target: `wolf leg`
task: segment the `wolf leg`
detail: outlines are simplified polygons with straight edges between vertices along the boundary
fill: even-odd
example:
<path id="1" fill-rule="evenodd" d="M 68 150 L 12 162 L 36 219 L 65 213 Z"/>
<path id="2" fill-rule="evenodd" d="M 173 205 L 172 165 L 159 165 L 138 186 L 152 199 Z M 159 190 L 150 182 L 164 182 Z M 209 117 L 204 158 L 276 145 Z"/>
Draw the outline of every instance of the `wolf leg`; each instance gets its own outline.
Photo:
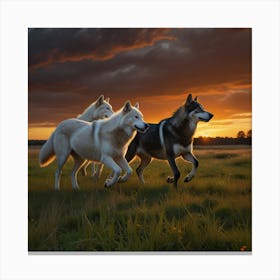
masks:
<path id="1" fill-rule="evenodd" d="M 77 175 L 79 171 L 84 165 L 88 163 L 88 161 L 86 161 L 78 155 L 76 153 L 72 152 L 72 154 L 71 154 L 74 160 L 74 165 L 71 174 L 71 178 L 72 188 L 76 190 L 80 189 L 79 188 L 77 181 Z"/>
<path id="2" fill-rule="evenodd" d="M 139 154 L 139 156 L 141 160 L 140 165 L 137 167 L 136 172 L 141 183 L 144 184 L 145 182 L 143 175 L 143 172 L 144 170 L 148 165 L 151 161 L 151 157 L 147 156 L 143 154 Z"/>
<path id="3" fill-rule="evenodd" d="M 116 163 L 125 171 L 125 174 L 123 176 L 119 177 L 118 182 L 123 182 L 127 181 L 129 177 L 130 177 L 132 173 L 132 169 L 128 164 L 125 158 L 121 157 L 120 157 L 116 159 L 115 158 Z"/>
<path id="4" fill-rule="evenodd" d="M 112 158 L 108 156 L 104 156 L 103 158 L 102 156 L 101 162 L 105 164 L 108 168 L 112 169 L 112 170 L 114 173 L 112 178 L 110 177 L 106 179 L 104 187 L 109 187 L 111 186 L 117 182 L 118 178 L 120 175 L 122 170 L 118 165 Z"/>
<path id="5" fill-rule="evenodd" d="M 91 163 L 91 161 L 85 161 L 85 164 L 84 164 L 82 169 L 81 170 L 82 175 L 85 176 L 87 175 L 87 168 Z"/>
<path id="6" fill-rule="evenodd" d="M 93 163 L 92 168 L 92 177 L 94 181 L 98 181 L 98 179 L 99 179 L 103 169 L 104 165 L 100 163 L 96 164 Z"/>
<path id="7" fill-rule="evenodd" d="M 186 177 L 184 180 L 184 182 L 188 182 L 192 180 L 193 176 L 194 177 L 199 164 L 198 160 L 196 158 L 193 154 L 189 152 L 189 153 L 184 154 L 183 157 L 186 160 L 192 163 L 193 165 L 193 167 L 191 171 Z"/>
<path id="8" fill-rule="evenodd" d="M 94 177 L 96 172 L 96 165 L 93 161 L 91 167 L 91 176 Z"/>
<path id="9" fill-rule="evenodd" d="M 180 176 L 180 173 L 176 164 L 174 156 L 168 155 L 167 154 L 167 159 L 172 170 L 174 175 L 174 177 L 168 177 L 167 179 L 167 183 L 173 183 L 174 187 L 177 188 L 177 182 Z"/>

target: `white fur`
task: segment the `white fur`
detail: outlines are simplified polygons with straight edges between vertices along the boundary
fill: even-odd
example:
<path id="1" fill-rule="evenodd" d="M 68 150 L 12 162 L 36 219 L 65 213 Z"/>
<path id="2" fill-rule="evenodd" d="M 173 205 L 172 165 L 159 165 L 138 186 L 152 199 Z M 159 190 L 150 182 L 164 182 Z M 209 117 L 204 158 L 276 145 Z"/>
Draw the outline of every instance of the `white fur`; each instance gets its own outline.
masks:
<path id="1" fill-rule="evenodd" d="M 177 157 L 184 154 L 192 152 L 192 144 L 190 144 L 186 147 L 183 146 L 179 144 L 174 144 L 173 147 L 174 156 Z"/>
<path id="2" fill-rule="evenodd" d="M 193 165 L 193 167 L 191 171 L 187 176 L 189 182 L 193 177 L 194 177 L 196 173 L 197 167 L 195 167 L 194 154 L 193 156 L 192 152 L 188 153 L 182 155 L 185 160 L 190 161 Z"/>
<path id="3" fill-rule="evenodd" d="M 106 118 L 110 117 L 113 113 L 112 107 L 109 103 L 109 99 L 108 97 L 105 101 L 103 95 L 101 95 L 98 99 L 86 108 L 83 113 L 77 116 L 78 119 L 86 121 L 91 122 L 95 120 Z"/>
<path id="4" fill-rule="evenodd" d="M 95 122 L 94 138 L 94 142 L 98 148 L 100 145 L 99 133 L 100 127 L 100 122 L 98 121 Z"/>
<path id="5" fill-rule="evenodd" d="M 189 114 L 190 120 L 191 118 L 190 127 L 191 129 L 195 128 L 197 124 L 199 121 L 203 121 L 207 122 L 211 119 L 212 115 L 211 113 L 210 115 L 210 113 L 206 111 L 200 112 L 193 111 Z"/>
<path id="6" fill-rule="evenodd" d="M 94 133 L 92 123 L 75 119 L 64 121 L 56 130 L 54 134 L 42 148 L 40 152 L 40 162 L 42 166 L 49 164 L 51 161 L 50 157 L 56 156 L 58 163 L 58 168 L 56 174 L 55 188 L 59 189 L 61 170 L 71 152 L 75 162 L 71 175 L 72 187 L 78 190 L 77 177 L 77 173 L 83 165 L 86 160 L 96 161 L 104 164 L 113 171 L 113 177 L 106 180 L 105 186 L 111 186 L 118 180 L 123 181 L 127 180 L 131 174 L 132 170 L 125 159 L 125 155 L 128 145 L 135 134 L 136 129 L 145 130 L 147 124 L 143 121 L 141 112 L 136 107 L 132 107 L 128 101 L 123 109 L 113 115 L 108 119 L 100 120 L 95 122 Z M 122 171 L 125 171 L 125 174 L 119 178 Z"/>
<path id="7" fill-rule="evenodd" d="M 40 152 L 39 157 L 39 163 L 41 167 L 46 166 L 54 160 L 57 155 L 60 157 L 57 159 L 59 168 L 56 172 L 55 181 L 55 189 L 59 189 L 61 171 L 62 167 L 67 159 L 69 151 L 69 145 L 70 137 L 74 132 L 74 131 L 80 127 L 80 123 L 75 122 L 78 119 L 70 119 L 63 121 L 58 125 L 56 129 L 48 140 L 43 146 Z M 109 99 L 104 100 L 104 96 L 102 94 L 98 99 L 85 109 L 83 113 L 76 118 L 86 121 L 93 121 L 98 119 L 102 119 L 106 117 L 111 116 L 113 113 L 111 105 L 108 103 Z M 103 169 L 101 165 L 98 169 Z"/>
<path id="8" fill-rule="evenodd" d="M 108 97 L 105 101 L 103 95 L 101 95 L 98 99 L 86 108 L 83 113 L 77 116 L 78 119 L 90 122 L 96 120 L 110 117 L 113 113 L 112 107 L 109 103 L 109 99 Z M 92 164 L 92 176 L 94 180 L 98 180 L 100 174 L 103 167 L 102 165 L 95 168 L 95 166 L 93 162 Z M 89 161 L 84 164 L 83 169 L 84 175 L 86 175 L 87 171 L 86 173 L 87 167 L 92 163 Z"/>
<path id="9" fill-rule="evenodd" d="M 198 113 L 195 114 L 197 118 L 201 120 L 208 121 L 210 117 L 209 113 L 205 111 L 206 112 Z"/>

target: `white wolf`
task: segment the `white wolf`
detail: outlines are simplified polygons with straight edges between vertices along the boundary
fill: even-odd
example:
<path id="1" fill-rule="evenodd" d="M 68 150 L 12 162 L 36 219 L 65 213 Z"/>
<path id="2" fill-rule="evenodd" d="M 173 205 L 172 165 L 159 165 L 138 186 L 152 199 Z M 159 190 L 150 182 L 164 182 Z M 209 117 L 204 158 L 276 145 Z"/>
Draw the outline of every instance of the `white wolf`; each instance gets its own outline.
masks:
<path id="1" fill-rule="evenodd" d="M 113 113 L 112 107 L 109 103 L 109 97 L 104 101 L 104 95 L 100 95 L 98 99 L 86 108 L 83 113 L 77 116 L 77 120 L 78 119 L 90 122 L 100 119 L 109 118 Z M 40 152 L 39 157 L 40 162 L 41 157 L 46 151 L 50 142 L 49 140 L 56 141 L 55 146 L 63 145 L 63 143 L 70 141 L 69 137 L 73 132 L 76 126 L 72 126 L 72 123 L 75 122 L 73 118 L 60 123 L 52 134 L 50 138 L 43 146 Z M 97 171 L 93 176 L 99 176 L 103 166 L 98 166 Z M 49 159 L 51 163 L 55 157 L 53 154 L 53 157 Z M 83 170 L 84 174 L 86 174 L 86 170 Z M 94 166 L 93 169 L 94 171 Z"/>
<path id="2" fill-rule="evenodd" d="M 143 120 L 143 116 L 139 109 L 138 103 L 133 107 L 128 100 L 123 108 L 109 118 L 92 122 L 92 123 L 76 119 L 66 120 L 59 126 L 59 130 L 63 132 L 65 130 L 68 134 L 60 133 L 58 135 L 54 133 L 41 149 L 39 157 L 39 162 L 42 167 L 48 165 L 56 156 L 58 165 L 55 175 L 55 189 L 59 191 L 61 172 L 62 168 L 71 153 L 74 160 L 74 166 L 71 173 L 71 180 L 73 189 L 79 189 L 77 181 L 77 174 L 81 167 L 85 164 L 85 160 L 100 162 L 104 164 L 113 171 L 113 176 L 107 179 L 105 183 L 105 187 L 113 186 L 118 180 L 121 182 L 125 181 L 130 177 L 132 170 L 124 157 L 128 146 L 135 135 L 136 131 L 143 132 L 149 127 Z M 125 171 L 125 174 L 119 178 L 122 171 Z M 68 127 L 72 128 L 71 132 Z"/>
<path id="3" fill-rule="evenodd" d="M 109 103 L 110 98 L 106 98 L 104 101 L 104 95 L 100 95 L 98 99 L 86 108 L 83 113 L 77 116 L 78 119 L 86 121 L 91 122 L 95 120 L 106 118 L 110 117 L 113 113 L 112 107 Z"/>
<path id="4" fill-rule="evenodd" d="M 109 103 L 110 98 L 109 97 L 104 100 L 104 95 L 100 95 L 98 99 L 86 108 L 83 113 L 77 116 L 78 119 L 90 122 L 96 120 L 110 117 L 113 113 L 112 107 Z M 92 176 L 95 181 L 99 178 L 102 171 L 103 166 L 101 163 L 99 166 L 98 164 L 96 170 L 93 162 L 92 167 Z M 84 165 L 82 169 L 84 175 L 86 176 L 87 172 L 86 173 L 87 167 L 92 163 L 88 160 Z"/>

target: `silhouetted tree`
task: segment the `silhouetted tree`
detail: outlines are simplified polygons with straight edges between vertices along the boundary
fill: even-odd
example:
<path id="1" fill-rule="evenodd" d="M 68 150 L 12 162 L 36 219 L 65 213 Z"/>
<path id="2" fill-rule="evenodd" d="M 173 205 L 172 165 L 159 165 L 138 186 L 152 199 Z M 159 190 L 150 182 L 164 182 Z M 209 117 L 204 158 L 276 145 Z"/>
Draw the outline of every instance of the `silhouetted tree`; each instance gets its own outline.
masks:
<path id="1" fill-rule="evenodd" d="M 252 130 L 249 130 L 247 133 L 246 137 L 249 138 L 253 137 L 252 136 Z"/>
<path id="2" fill-rule="evenodd" d="M 245 138 L 245 132 L 243 131 L 239 131 L 237 134 L 237 138 Z"/>

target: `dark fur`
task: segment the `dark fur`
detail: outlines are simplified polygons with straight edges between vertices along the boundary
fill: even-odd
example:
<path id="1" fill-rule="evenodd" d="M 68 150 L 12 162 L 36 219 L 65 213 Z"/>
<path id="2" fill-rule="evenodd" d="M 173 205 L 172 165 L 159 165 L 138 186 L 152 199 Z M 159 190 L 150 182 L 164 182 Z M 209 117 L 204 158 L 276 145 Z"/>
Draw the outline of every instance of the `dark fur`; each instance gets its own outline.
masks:
<path id="1" fill-rule="evenodd" d="M 136 171 L 141 181 L 143 181 L 142 175 L 143 171 L 150 162 L 152 158 L 163 159 L 167 159 L 173 172 L 173 177 L 167 177 L 167 183 L 173 183 L 176 188 L 177 182 L 180 176 L 180 173 L 175 162 L 176 156 L 173 149 L 174 145 L 177 144 L 187 148 L 193 141 L 193 136 L 197 125 L 190 125 L 193 121 L 188 115 L 195 110 L 198 112 L 204 113 L 202 106 L 198 103 L 196 98 L 193 100 L 191 95 L 189 95 L 185 104 L 178 109 L 170 118 L 163 120 L 157 124 L 149 124 L 150 126 L 148 130 L 144 133 L 137 133 L 137 134 L 129 146 L 126 155 L 127 162 L 130 162 L 137 154 L 141 160 L 141 164 L 137 167 Z M 193 164 L 194 172 L 198 166 L 198 161 L 190 150 L 190 152 L 185 152 L 182 156 Z M 165 147 L 165 152 L 162 147 L 160 137 L 160 125 L 164 120 L 165 122 L 163 126 L 163 136 Z M 191 180 L 194 175 L 189 174 L 184 181 L 187 182 Z M 211 113 L 205 112 L 209 114 L 208 122 L 213 116 Z"/>

